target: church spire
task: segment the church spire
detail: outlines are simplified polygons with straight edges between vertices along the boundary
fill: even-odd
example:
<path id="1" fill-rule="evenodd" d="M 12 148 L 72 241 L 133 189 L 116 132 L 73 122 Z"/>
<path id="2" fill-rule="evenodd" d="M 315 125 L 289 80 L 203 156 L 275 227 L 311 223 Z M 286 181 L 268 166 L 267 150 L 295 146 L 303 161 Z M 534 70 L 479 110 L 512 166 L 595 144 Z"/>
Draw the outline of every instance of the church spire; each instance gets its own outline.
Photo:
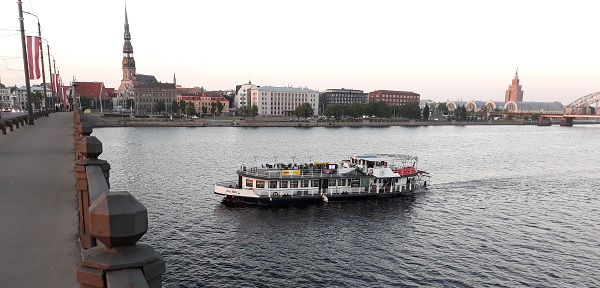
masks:
<path id="1" fill-rule="evenodd" d="M 176 85 L 176 76 L 174 71 L 173 80 L 173 84 Z"/>
<path id="2" fill-rule="evenodd" d="M 515 79 L 518 78 L 518 66 L 516 69 L 515 75 Z"/>
<path id="3" fill-rule="evenodd" d="M 133 48 L 131 42 L 131 35 L 129 29 L 127 10 L 126 3 L 125 6 L 125 14 L 124 31 L 124 35 L 123 54 L 122 65 L 123 77 L 121 81 L 121 86 L 118 91 L 122 92 L 129 87 L 132 87 L 134 83 L 136 73 L 135 62 L 133 54 Z"/>

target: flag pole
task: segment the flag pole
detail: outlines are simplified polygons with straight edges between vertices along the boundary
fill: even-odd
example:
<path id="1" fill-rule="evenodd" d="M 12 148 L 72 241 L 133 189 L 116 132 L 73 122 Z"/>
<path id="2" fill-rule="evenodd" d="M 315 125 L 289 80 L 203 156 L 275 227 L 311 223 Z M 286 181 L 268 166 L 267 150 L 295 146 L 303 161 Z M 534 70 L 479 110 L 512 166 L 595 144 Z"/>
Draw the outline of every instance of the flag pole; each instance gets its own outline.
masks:
<path id="1" fill-rule="evenodd" d="M 50 79 L 51 89 L 50 88 L 52 97 L 50 103 L 51 107 L 54 101 L 54 96 L 55 92 L 53 91 L 54 85 L 54 80 L 52 74 L 52 68 L 50 56 L 50 51 L 48 41 L 46 41 L 47 43 L 47 50 L 49 66 Z M 58 112 L 57 110 L 56 112 Z"/>
<path id="2" fill-rule="evenodd" d="M 27 106 L 29 119 L 28 124 L 30 125 L 34 125 L 34 118 L 32 106 L 32 101 L 30 85 L 29 76 L 29 70 L 27 58 L 27 54 L 25 38 L 24 23 L 22 4 L 21 0 L 18 0 L 18 7 L 19 15 L 20 29 L 22 45 L 23 58 L 24 68 L 25 79 L 27 99 Z"/>
<path id="3" fill-rule="evenodd" d="M 43 90 L 44 102 L 43 101 L 44 108 L 47 112 L 48 108 L 47 105 L 49 105 L 48 101 L 46 89 L 47 89 L 46 85 L 45 72 L 44 62 L 43 55 L 43 48 L 42 50 L 43 45 L 40 44 L 40 53 L 42 69 Z M 38 18 L 38 34 L 40 38 L 40 42 L 41 41 L 42 37 L 41 36 L 41 31 L 39 19 L 36 15 L 36 18 Z M 49 113 L 46 113 L 46 117 L 48 117 Z"/>

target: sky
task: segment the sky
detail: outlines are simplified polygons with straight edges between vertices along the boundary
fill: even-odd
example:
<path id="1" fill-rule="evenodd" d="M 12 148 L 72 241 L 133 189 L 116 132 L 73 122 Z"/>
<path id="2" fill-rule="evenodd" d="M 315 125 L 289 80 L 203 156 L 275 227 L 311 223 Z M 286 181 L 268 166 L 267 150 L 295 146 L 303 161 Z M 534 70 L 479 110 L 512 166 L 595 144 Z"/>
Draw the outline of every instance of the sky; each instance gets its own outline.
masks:
<path id="1" fill-rule="evenodd" d="M 558 101 L 566 105 L 586 95 L 600 91 L 600 38 L 597 12 L 600 4 L 595 1 L 540 1 L 396 0 L 346 1 L 328 0 L 286 0 L 154 1 L 132 0 L 126 1 L 23 0 L 23 10 L 36 14 L 64 82 L 68 84 L 71 80 L 104 82 L 105 86 L 118 88 L 122 75 L 121 68 L 125 4 L 127 9 L 137 73 L 154 75 L 160 82 L 171 82 L 175 72 L 178 85 L 185 87 L 203 87 L 209 90 L 228 90 L 250 81 L 257 85 L 306 87 L 320 91 L 336 88 L 360 89 L 368 92 L 381 89 L 411 91 L 421 94 L 421 98 L 437 101 L 456 100 L 502 101 L 517 68 L 524 92 L 524 101 Z M 24 85 L 23 67 L 17 1 L 0 1 L 0 81 L 6 85 Z M 24 15 L 26 35 L 37 35 L 37 21 L 34 16 Z"/>

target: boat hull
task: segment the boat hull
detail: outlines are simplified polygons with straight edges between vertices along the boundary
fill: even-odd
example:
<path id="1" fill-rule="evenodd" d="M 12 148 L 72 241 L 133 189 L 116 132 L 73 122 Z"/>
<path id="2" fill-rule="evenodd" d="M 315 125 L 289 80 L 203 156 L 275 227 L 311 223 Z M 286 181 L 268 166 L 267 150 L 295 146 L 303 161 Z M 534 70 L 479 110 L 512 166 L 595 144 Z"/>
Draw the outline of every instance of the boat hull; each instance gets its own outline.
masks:
<path id="1" fill-rule="evenodd" d="M 406 196 L 422 193 L 428 190 L 425 188 L 420 187 L 412 191 L 399 192 L 348 194 L 344 195 L 340 194 L 323 195 L 299 196 L 286 196 L 264 197 L 251 197 L 240 195 L 225 195 L 215 192 L 215 194 L 224 196 L 223 202 L 227 204 L 242 205 L 275 206 L 305 205 L 322 203 L 326 202 L 343 201 L 356 201 L 374 199 L 390 198 Z"/>

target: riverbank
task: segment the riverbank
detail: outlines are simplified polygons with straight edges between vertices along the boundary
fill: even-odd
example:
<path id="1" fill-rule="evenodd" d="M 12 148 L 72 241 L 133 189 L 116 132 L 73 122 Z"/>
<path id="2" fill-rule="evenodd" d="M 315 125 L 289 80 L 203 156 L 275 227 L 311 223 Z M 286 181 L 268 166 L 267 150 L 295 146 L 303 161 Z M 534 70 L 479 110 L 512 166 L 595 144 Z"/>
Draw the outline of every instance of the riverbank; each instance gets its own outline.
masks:
<path id="1" fill-rule="evenodd" d="M 478 125 L 536 125 L 531 122 L 502 120 L 490 121 L 414 121 L 387 119 L 343 120 L 317 120 L 303 121 L 276 119 L 256 118 L 255 119 L 249 118 L 245 119 L 241 118 L 211 118 L 189 119 L 149 118 L 133 118 L 103 117 L 98 114 L 89 114 L 84 116 L 93 127 L 377 127 L 400 126 L 414 127 L 419 126 L 455 126 Z"/>

